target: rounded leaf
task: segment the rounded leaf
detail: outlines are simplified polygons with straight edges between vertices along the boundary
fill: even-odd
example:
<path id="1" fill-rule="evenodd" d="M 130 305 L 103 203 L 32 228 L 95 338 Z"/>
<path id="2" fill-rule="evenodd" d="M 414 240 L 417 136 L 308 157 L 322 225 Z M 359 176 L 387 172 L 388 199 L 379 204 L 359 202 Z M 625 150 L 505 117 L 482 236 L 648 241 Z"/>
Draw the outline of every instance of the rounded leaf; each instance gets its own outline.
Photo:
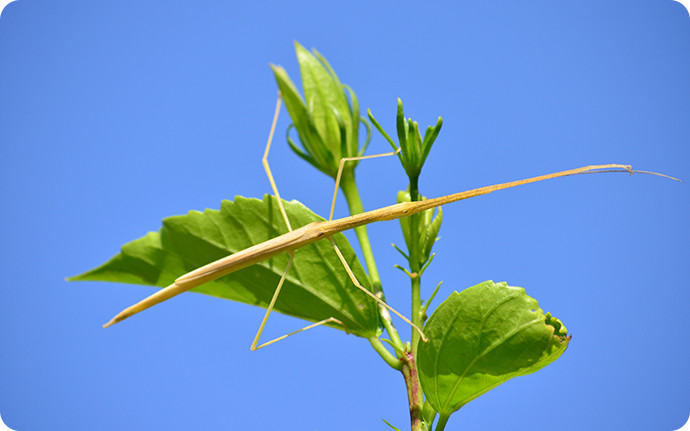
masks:
<path id="1" fill-rule="evenodd" d="M 509 286 L 505 283 L 487 281 L 460 292 L 454 292 L 436 309 L 423 328 L 429 340 L 426 344 L 420 342 L 418 350 L 418 362 L 421 384 L 427 400 L 435 410 L 443 415 L 448 415 L 479 396 L 511 378 L 532 373 L 554 361 L 567 349 L 570 339 L 564 326 L 549 314 L 544 314 L 535 299 L 527 296 L 523 288 Z"/>

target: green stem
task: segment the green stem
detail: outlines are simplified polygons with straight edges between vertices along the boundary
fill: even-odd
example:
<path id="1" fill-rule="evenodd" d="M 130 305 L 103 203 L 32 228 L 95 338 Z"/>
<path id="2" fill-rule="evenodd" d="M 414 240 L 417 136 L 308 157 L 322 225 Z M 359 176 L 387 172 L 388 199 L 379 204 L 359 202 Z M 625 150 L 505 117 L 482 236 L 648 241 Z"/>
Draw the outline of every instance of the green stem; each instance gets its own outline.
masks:
<path id="1" fill-rule="evenodd" d="M 413 268 L 412 274 L 415 275 L 411 280 L 411 320 L 417 327 L 422 328 L 424 323 L 422 318 L 423 316 L 421 300 L 421 278 Z M 416 355 L 418 342 L 419 342 L 420 334 L 413 328 L 411 335 L 412 352 Z"/>
<path id="2" fill-rule="evenodd" d="M 379 304 L 378 308 L 382 323 L 389 335 L 392 346 L 398 355 L 401 356 L 404 354 L 405 348 L 400 337 L 391 320 L 389 310 Z"/>
<path id="3" fill-rule="evenodd" d="M 409 188 L 410 186 L 410 193 L 411 201 L 419 201 L 420 197 L 418 187 L 418 176 L 416 177 L 408 177 L 410 181 Z"/>
<path id="4" fill-rule="evenodd" d="M 388 351 L 379 338 L 375 337 L 372 337 L 368 339 L 370 343 L 374 349 L 383 359 L 386 363 L 394 369 L 398 370 L 402 370 L 403 362 L 399 359 L 394 356 Z"/>
<path id="5" fill-rule="evenodd" d="M 421 214 L 416 214 L 411 216 L 410 243 L 408 248 L 411 279 L 411 320 L 420 329 L 423 325 L 423 316 L 421 298 L 421 278 L 419 273 L 421 270 L 420 262 L 419 237 L 419 226 Z M 411 201 L 420 201 L 420 196 L 418 189 L 418 177 L 410 177 L 410 197 Z M 417 346 L 420 337 L 418 331 L 412 330 L 411 338 L 412 352 L 416 355 Z"/>
<path id="6" fill-rule="evenodd" d="M 382 286 L 370 243 L 366 226 L 361 226 L 354 229 L 359 241 L 362 252 L 372 285 L 373 291 L 381 300 L 385 301 L 385 297 L 383 293 Z M 364 210 L 359 192 L 355 182 L 354 169 L 349 169 L 345 168 L 343 172 L 340 183 L 340 187 L 344 195 L 347 202 L 350 214 L 353 215 L 362 213 Z M 389 313 L 384 307 L 379 305 L 379 313 L 393 345 L 397 352 L 403 352 L 403 344 L 390 319 Z"/>
<path id="7" fill-rule="evenodd" d="M 354 229 L 357 236 L 374 290 L 374 294 L 382 292 L 382 286 L 368 236 L 366 226 L 360 226 Z M 355 215 L 364 212 L 363 206 L 361 200 L 355 180 L 354 174 L 354 170 L 345 168 L 343 172 L 340 183 L 340 187 L 344 195 L 348 205 L 350 214 Z"/>
<path id="8" fill-rule="evenodd" d="M 416 361 L 417 347 L 420 336 L 416 330 L 411 330 L 411 350 L 406 353 L 402 371 L 407 388 L 412 431 L 424 430 L 423 411 L 423 393 L 419 379 Z M 423 316 L 421 298 L 421 280 L 420 273 L 421 269 L 419 227 L 422 214 L 411 215 L 410 230 L 410 241 L 408 247 L 411 281 L 411 321 L 420 328 L 423 326 Z M 420 196 L 418 189 L 418 177 L 414 176 L 410 178 L 410 201 L 420 201 Z"/>
<path id="9" fill-rule="evenodd" d="M 441 414 L 440 413 L 438 422 L 435 428 L 435 431 L 442 431 L 444 430 L 450 415 L 447 415 Z"/>

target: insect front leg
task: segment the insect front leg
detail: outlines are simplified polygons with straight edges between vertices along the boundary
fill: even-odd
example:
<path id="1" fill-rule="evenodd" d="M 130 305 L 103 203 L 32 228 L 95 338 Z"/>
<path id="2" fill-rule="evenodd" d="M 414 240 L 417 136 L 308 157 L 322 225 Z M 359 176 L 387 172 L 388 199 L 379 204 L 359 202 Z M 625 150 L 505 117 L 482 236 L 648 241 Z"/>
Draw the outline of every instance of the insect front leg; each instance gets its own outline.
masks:
<path id="1" fill-rule="evenodd" d="M 254 351 L 298 333 L 315 327 L 329 323 L 337 323 L 342 326 L 344 326 L 341 321 L 333 317 L 328 318 L 282 336 L 257 346 L 259 340 L 269 316 L 273 309 L 294 259 L 294 251 L 289 251 L 289 260 L 271 300 L 267 308 L 260 326 L 250 347 L 251 350 Z M 277 186 L 270 169 L 268 161 L 268 157 L 278 118 L 281 106 L 281 96 L 279 91 L 273 119 L 267 143 L 262 160 L 263 165 L 275 196 L 280 210 L 289 232 L 293 230 L 279 194 Z"/>
<path id="2" fill-rule="evenodd" d="M 348 275 L 354 285 L 376 301 L 380 305 L 389 310 L 401 318 L 415 329 L 420 335 L 424 343 L 428 340 L 421 329 L 400 313 L 386 303 L 376 295 L 361 285 L 333 239 L 329 237 L 329 240 L 333 246 L 335 251 Z M 373 155 L 353 157 L 347 157 L 340 160 L 338 172 L 336 178 L 334 191 L 329 218 L 329 222 L 333 217 L 335 204 L 342 174 L 345 164 L 349 162 L 367 159 L 390 156 L 397 155 L 401 149 L 399 146 L 396 151 Z"/>
<path id="3" fill-rule="evenodd" d="M 367 159 L 390 156 L 398 154 L 402 150 L 399 146 L 396 151 L 367 156 L 349 157 L 341 158 L 339 164 L 339 168 L 337 173 L 329 217 L 329 221 L 333 219 L 335 205 L 342 175 L 343 170 L 346 163 L 349 162 Z"/>

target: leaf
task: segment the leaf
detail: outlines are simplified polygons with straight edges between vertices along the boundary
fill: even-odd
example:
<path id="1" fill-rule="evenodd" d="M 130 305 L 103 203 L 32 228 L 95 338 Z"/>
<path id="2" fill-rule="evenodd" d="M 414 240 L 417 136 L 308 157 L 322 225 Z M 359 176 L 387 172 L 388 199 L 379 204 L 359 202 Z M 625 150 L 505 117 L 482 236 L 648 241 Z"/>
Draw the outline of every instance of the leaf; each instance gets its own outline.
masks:
<path id="1" fill-rule="evenodd" d="M 265 195 L 263 201 L 237 196 L 234 201 L 223 201 L 219 210 L 192 211 L 185 215 L 166 218 L 160 231 L 151 233 L 123 246 L 121 252 L 102 266 L 70 279 L 120 282 L 150 285 L 164 287 L 172 283 L 177 277 L 206 264 L 277 236 L 287 231 L 274 196 Z M 349 333 L 368 338 L 379 334 L 379 322 L 376 303 L 352 284 L 330 242 L 322 240 L 294 251 L 295 257 L 282 291 L 275 305 L 275 311 L 311 321 L 318 321 L 331 317 L 339 319 L 346 327 Z M 266 308 L 288 262 L 288 254 L 283 254 L 243 269 L 193 289 L 197 292 L 233 300 Z M 343 234 L 332 236 L 362 285 L 369 286 L 371 282 Z M 294 228 L 323 219 L 300 203 L 284 201 L 284 206 Z M 342 330 L 340 325 L 334 323 L 329 325 Z"/>
<path id="2" fill-rule="evenodd" d="M 279 66 L 271 65 L 277 83 L 286 107 L 296 129 L 303 147 L 308 154 L 312 156 L 312 161 L 304 157 L 303 155 L 291 141 L 288 135 L 288 141 L 295 152 L 313 165 L 327 174 L 331 175 L 330 170 L 331 156 L 325 150 L 323 146 L 323 142 L 318 132 L 311 122 L 304 102 L 297 89 L 285 70 Z"/>
<path id="3" fill-rule="evenodd" d="M 434 244 L 439 239 L 438 234 L 439 233 L 443 218 L 443 212 L 442 207 L 439 206 L 436 214 L 431 213 L 428 217 L 425 213 L 425 228 L 421 239 L 422 249 L 421 256 L 425 261 L 429 259 Z M 434 215 L 432 220 L 429 220 L 432 215 Z"/>
<path id="4" fill-rule="evenodd" d="M 326 68 L 320 60 L 301 45 L 295 41 L 296 52 L 300 68 L 302 83 L 307 110 L 314 121 L 316 128 L 326 144 L 335 155 L 334 160 L 336 164 L 346 155 L 340 153 L 341 140 L 340 129 L 336 116 L 341 116 L 344 122 L 351 126 L 352 122 L 350 108 L 342 85 L 330 67 Z"/>
<path id="5" fill-rule="evenodd" d="M 442 415 L 449 415 L 474 399 L 511 378 L 535 372 L 557 359 L 567 348 L 570 338 L 560 321 L 541 311 L 536 300 L 526 295 L 524 289 L 490 281 L 486 281 L 461 292 L 453 292 L 447 300 L 442 303 L 429 319 L 423 329 L 430 341 L 418 345 L 418 363 L 422 388 L 430 405 Z"/>
<path id="6" fill-rule="evenodd" d="M 419 262 L 415 263 L 421 267 L 429 260 L 433 246 L 437 240 L 443 217 L 442 207 L 432 208 L 423 211 L 420 216 L 405 217 L 399 219 L 403 236 L 409 251 L 412 244 L 412 237 L 411 235 L 415 225 L 417 229 Z M 397 203 L 406 202 L 410 202 L 411 198 L 409 190 L 407 191 L 399 191 L 397 195 Z M 421 196 L 421 200 L 426 200 L 426 197 Z M 409 265 L 413 265 L 412 261 Z"/>
<path id="7" fill-rule="evenodd" d="M 394 426 L 384 419 L 382 419 L 389 427 L 396 431 L 401 431 L 400 429 Z"/>
<path id="8" fill-rule="evenodd" d="M 359 155 L 359 105 L 355 93 L 349 88 L 343 85 L 326 59 L 315 50 L 311 53 L 296 41 L 295 47 L 300 69 L 304 100 L 284 69 L 279 66 L 271 66 L 281 92 L 284 96 L 285 105 L 297 130 L 304 152 L 298 149 L 288 136 L 288 141 L 292 149 L 299 155 L 321 171 L 332 177 L 336 177 L 341 157 L 353 157 Z M 353 169 L 356 163 L 349 163 L 348 168 Z"/>

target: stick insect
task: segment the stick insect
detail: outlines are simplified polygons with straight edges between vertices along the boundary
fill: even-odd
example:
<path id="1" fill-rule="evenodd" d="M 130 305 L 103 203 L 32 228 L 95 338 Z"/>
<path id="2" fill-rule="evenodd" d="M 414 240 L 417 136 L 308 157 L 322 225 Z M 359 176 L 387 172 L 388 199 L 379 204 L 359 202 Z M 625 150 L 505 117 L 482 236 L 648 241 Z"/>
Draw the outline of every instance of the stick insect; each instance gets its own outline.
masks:
<path id="1" fill-rule="evenodd" d="M 334 317 L 326 319 L 259 345 L 258 341 L 277 299 L 292 264 L 295 250 L 320 240 L 329 240 L 354 286 L 363 291 L 381 306 L 397 315 L 410 325 L 418 332 L 424 342 L 428 340 L 420 328 L 364 287 L 358 280 L 332 238 L 334 234 L 375 222 L 386 221 L 408 217 L 439 206 L 513 187 L 559 177 L 591 173 L 614 172 L 642 173 L 667 176 L 645 171 L 634 171 L 630 165 L 614 164 L 591 165 L 579 168 L 479 188 L 421 201 L 400 203 L 334 220 L 333 215 L 340 179 L 345 163 L 357 160 L 394 155 L 400 152 L 400 148 L 393 152 L 366 156 L 341 158 L 328 221 L 313 222 L 293 230 L 284 208 L 268 162 L 268 157 L 281 105 L 281 98 L 279 94 L 262 162 L 288 230 L 287 233 L 248 248 L 208 264 L 179 277 L 170 285 L 160 290 L 141 301 L 123 310 L 102 327 L 108 327 L 144 310 L 205 283 L 283 253 L 289 253 L 289 260 L 266 311 L 250 349 L 256 350 L 297 333 L 327 323 L 344 324 Z"/>

